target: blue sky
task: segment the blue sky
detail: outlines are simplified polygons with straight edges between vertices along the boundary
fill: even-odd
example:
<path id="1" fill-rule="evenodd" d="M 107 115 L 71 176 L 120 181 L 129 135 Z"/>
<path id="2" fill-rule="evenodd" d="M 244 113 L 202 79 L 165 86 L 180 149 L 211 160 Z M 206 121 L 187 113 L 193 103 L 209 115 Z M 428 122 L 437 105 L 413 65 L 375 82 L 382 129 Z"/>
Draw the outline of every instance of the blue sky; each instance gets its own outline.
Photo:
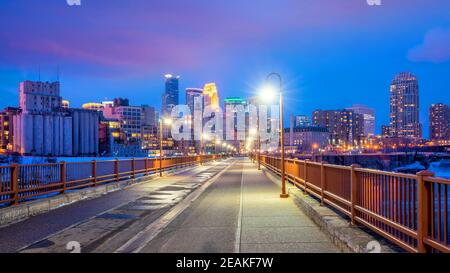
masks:
<path id="1" fill-rule="evenodd" d="M 355 103 L 365 104 L 376 109 L 378 132 L 381 125 L 388 122 L 390 80 L 399 72 L 408 71 L 415 73 L 419 80 L 420 90 L 421 118 L 427 136 L 429 104 L 439 102 L 450 103 L 450 0 L 382 0 L 382 6 L 368 6 L 365 0 L 256 0 L 241 1 L 195 0 L 160 1 L 144 0 L 81 0 L 82 6 L 68 6 L 64 0 L 5 0 L 0 2 L 0 107 L 18 105 L 17 86 L 23 80 L 37 80 L 39 66 L 42 80 L 56 80 L 56 67 L 60 68 L 62 95 L 76 106 L 88 101 L 100 101 L 106 98 L 129 97 L 131 104 L 149 104 L 159 107 L 164 86 L 164 73 L 181 75 L 180 86 L 182 90 L 188 87 L 202 87 L 204 83 L 213 81 L 217 84 L 221 98 L 229 96 L 252 96 L 263 83 L 265 75 L 273 71 L 281 73 L 286 84 L 286 114 L 309 114 L 316 109 L 337 109 L 350 106 Z M 184 91 L 179 98 L 184 102 Z"/>

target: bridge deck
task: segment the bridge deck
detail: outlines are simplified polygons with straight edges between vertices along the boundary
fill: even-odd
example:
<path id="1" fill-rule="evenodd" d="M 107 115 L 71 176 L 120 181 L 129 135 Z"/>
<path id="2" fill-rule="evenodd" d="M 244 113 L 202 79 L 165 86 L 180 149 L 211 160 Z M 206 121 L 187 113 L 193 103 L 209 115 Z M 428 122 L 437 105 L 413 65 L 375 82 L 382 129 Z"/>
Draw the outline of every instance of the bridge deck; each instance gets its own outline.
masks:
<path id="1" fill-rule="evenodd" d="M 67 243 L 74 241 L 80 244 L 82 252 L 338 252 L 338 250 L 311 220 L 305 216 L 292 200 L 279 198 L 279 187 L 261 173 L 246 159 L 232 159 L 194 168 L 185 173 L 140 184 L 125 190 L 106 195 L 99 198 L 79 202 L 0 229 L 0 252 L 12 252 L 20 250 L 24 252 L 68 252 Z"/>

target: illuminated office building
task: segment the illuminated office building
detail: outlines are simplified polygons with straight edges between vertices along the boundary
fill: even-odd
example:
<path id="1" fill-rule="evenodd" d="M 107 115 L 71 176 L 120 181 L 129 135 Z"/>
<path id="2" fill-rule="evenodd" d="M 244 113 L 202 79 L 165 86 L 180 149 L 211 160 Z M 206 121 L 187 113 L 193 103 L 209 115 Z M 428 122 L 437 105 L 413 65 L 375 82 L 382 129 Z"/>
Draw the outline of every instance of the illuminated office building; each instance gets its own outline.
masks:
<path id="1" fill-rule="evenodd" d="M 217 88 L 215 84 L 216 83 L 207 83 L 206 85 L 205 83 L 203 90 L 204 102 L 204 106 L 205 108 L 209 106 L 210 106 L 216 109 L 219 108 L 219 97 Z"/>
<path id="2" fill-rule="evenodd" d="M 446 140 L 450 140 L 450 106 L 442 103 L 438 103 L 436 104 L 432 104 L 429 109 L 429 136 L 431 140 L 435 141 Z"/>
<path id="3" fill-rule="evenodd" d="M 391 135 L 392 137 L 409 138 L 422 138 L 422 127 L 419 121 L 419 86 L 417 78 L 414 74 L 407 72 L 402 72 L 394 77 L 390 86 L 390 119 Z"/>

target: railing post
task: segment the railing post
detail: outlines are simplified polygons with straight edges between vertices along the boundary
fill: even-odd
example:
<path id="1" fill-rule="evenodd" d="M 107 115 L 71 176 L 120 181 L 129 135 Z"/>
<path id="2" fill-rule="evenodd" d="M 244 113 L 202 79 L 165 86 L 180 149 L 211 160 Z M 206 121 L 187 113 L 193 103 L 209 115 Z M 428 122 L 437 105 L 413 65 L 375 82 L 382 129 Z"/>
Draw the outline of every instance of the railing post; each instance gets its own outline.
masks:
<path id="1" fill-rule="evenodd" d="M 145 158 L 144 161 L 145 175 L 148 176 L 148 158 Z"/>
<path id="2" fill-rule="evenodd" d="M 66 182 L 66 162 L 62 161 L 61 163 L 60 161 L 60 180 L 62 185 L 62 189 L 61 193 L 65 193 L 67 187 Z"/>
<path id="3" fill-rule="evenodd" d="M 358 190 L 358 186 L 357 175 L 355 169 L 361 167 L 357 164 L 352 164 L 351 167 L 351 214 L 351 223 L 352 225 L 356 225 L 356 220 L 355 222 L 356 215 L 356 211 L 355 207 L 357 202 Z"/>
<path id="4" fill-rule="evenodd" d="M 429 233 L 429 227 L 430 221 L 434 221 L 430 217 L 430 202 L 434 202 L 430 198 L 431 194 L 430 183 L 425 182 L 425 178 L 434 176 L 433 172 L 426 170 L 417 173 L 418 189 L 418 202 L 417 219 L 418 219 L 417 226 L 417 238 L 418 242 L 417 245 L 417 249 L 419 253 L 424 253 L 428 252 L 429 248 L 425 245 L 423 239 L 427 237 Z"/>
<path id="5" fill-rule="evenodd" d="M 18 176 L 18 164 L 12 164 L 10 167 L 10 184 L 12 188 L 13 194 L 13 205 L 18 205 L 19 201 L 19 195 Z"/>
<path id="6" fill-rule="evenodd" d="M 321 161 L 320 177 L 321 185 L 321 205 L 325 204 L 324 203 L 324 198 L 325 182 L 325 170 L 324 163 L 325 162 Z"/>
<path id="7" fill-rule="evenodd" d="M 307 165 L 309 160 L 307 159 L 305 159 L 304 162 L 304 190 L 306 194 L 307 192 Z"/>
<path id="8" fill-rule="evenodd" d="M 132 158 L 131 163 L 132 178 L 134 179 L 135 177 L 135 158 Z"/>
<path id="9" fill-rule="evenodd" d="M 116 159 L 114 161 L 114 170 L 115 178 L 118 183 L 119 180 L 119 161 L 120 160 Z"/>
<path id="10" fill-rule="evenodd" d="M 93 187 L 95 187 L 97 182 L 97 166 L 96 168 L 97 163 L 96 160 L 92 160 L 92 175 Z"/>

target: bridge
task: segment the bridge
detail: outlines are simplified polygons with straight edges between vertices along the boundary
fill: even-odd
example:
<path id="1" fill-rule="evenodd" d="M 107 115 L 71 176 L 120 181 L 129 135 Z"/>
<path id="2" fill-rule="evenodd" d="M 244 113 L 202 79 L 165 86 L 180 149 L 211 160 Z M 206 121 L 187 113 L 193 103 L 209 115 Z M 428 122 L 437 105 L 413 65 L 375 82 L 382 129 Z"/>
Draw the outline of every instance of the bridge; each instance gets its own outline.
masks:
<path id="1" fill-rule="evenodd" d="M 52 253 L 83 252 L 151 253 L 166 252 L 234 253 L 257 252 L 379 252 L 450 252 L 449 240 L 448 191 L 449 180 L 434 177 L 432 173 L 424 171 L 415 175 L 376 171 L 354 165 L 347 167 L 306 160 L 286 159 L 284 163 L 288 186 L 289 198 L 279 198 L 281 163 L 280 158 L 268 156 L 239 157 L 209 155 L 158 159 L 140 158 L 139 159 L 0 166 L 0 252 Z"/>

